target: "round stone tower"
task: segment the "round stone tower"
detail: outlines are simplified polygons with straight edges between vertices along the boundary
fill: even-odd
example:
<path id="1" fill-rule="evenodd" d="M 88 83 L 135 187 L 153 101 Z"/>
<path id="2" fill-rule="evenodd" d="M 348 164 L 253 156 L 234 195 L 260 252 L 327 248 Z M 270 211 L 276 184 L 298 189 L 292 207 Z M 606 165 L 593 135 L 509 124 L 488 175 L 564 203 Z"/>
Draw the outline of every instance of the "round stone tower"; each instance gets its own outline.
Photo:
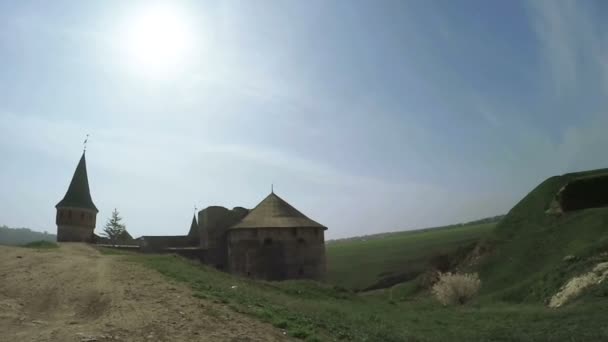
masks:
<path id="1" fill-rule="evenodd" d="M 93 233 L 96 223 L 96 217 L 98 210 L 91 199 L 86 166 L 85 152 L 84 151 L 74 173 L 68 189 L 63 199 L 55 206 L 57 210 L 56 216 L 57 232 L 57 242 L 93 242 L 94 233 Z"/>
<path id="2" fill-rule="evenodd" d="M 241 275 L 269 280 L 302 279 L 312 279 L 321 280 L 325 277 L 326 268 L 324 234 L 326 227 L 307 217 L 273 192 L 269 195 L 252 210 L 238 223 L 228 230 L 228 256 L 230 272 Z"/>

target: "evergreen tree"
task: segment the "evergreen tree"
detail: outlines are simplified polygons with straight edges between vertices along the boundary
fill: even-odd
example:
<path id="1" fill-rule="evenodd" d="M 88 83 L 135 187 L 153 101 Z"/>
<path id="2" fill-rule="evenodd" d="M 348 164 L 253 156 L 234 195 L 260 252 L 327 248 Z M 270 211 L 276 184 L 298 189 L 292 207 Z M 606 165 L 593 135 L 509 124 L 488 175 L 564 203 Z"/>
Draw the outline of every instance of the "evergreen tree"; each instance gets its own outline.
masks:
<path id="1" fill-rule="evenodd" d="M 108 220 L 104 227 L 103 234 L 106 237 L 110 240 L 112 244 L 116 244 L 116 242 L 126 235 L 126 226 L 121 223 L 122 219 L 119 215 L 118 209 L 114 209 L 111 216 Z"/>

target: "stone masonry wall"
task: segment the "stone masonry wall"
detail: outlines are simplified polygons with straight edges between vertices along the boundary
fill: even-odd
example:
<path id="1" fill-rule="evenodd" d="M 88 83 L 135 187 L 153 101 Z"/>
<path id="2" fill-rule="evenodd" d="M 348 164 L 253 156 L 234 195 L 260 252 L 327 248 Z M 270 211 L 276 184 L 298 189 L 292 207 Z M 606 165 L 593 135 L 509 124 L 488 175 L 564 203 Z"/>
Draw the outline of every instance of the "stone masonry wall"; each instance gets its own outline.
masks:
<path id="1" fill-rule="evenodd" d="M 93 228 L 91 227 L 74 226 L 66 225 L 59 225 L 57 232 L 57 242 L 85 242 L 92 243 L 94 239 L 93 238 Z"/>
<path id="2" fill-rule="evenodd" d="M 228 228 L 240 221 L 243 217 L 247 215 L 248 210 L 238 207 L 231 210 L 218 206 L 212 206 L 198 212 L 198 222 L 200 234 L 201 247 L 207 249 L 206 259 L 206 263 L 219 269 L 227 270 L 227 246 L 226 233 Z"/>
<path id="3" fill-rule="evenodd" d="M 56 213 L 57 235 L 57 242 L 93 242 L 93 233 L 96 223 L 96 212 L 92 210 L 77 208 L 58 208 Z"/>
<path id="4" fill-rule="evenodd" d="M 323 228 L 274 228 L 272 229 L 239 229 L 230 231 L 228 241 L 229 268 L 230 272 L 244 276 L 269 280 L 302 279 L 313 279 L 320 280 L 324 279 L 326 268 L 324 236 Z"/>

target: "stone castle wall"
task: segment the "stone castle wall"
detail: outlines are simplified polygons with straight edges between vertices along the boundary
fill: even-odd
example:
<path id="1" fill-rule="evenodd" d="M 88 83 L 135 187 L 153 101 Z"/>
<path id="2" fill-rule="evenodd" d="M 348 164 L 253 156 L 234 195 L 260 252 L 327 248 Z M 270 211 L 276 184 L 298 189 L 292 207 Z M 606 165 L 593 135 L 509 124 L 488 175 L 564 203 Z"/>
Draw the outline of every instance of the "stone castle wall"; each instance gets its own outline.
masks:
<path id="1" fill-rule="evenodd" d="M 63 207 L 65 208 L 58 208 L 56 213 L 57 235 L 57 242 L 93 242 L 94 240 L 93 232 L 96 224 L 96 217 L 97 213 L 93 210 L 78 208 Z"/>
<path id="2" fill-rule="evenodd" d="M 324 230 L 320 228 L 262 228 L 260 229 L 242 229 L 230 230 L 228 236 L 228 250 L 229 272 L 236 274 L 256 278 L 270 280 L 301 279 L 312 279 L 321 280 L 325 278 L 326 266 L 324 235 Z"/>
<path id="3" fill-rule="evenodd" d="M 173 253 L 197 260 L 214 267 L 237 275 L 268 280 L 305 279 L 323 280 L 326 273 L 326 262 L 324 232 L 323 227 L 273 228 L 259 228 L 229 229 L 239 222 L 250 212 L 246 209 L 237 207 L 231 210 L 216 205 L 200 211 L 198 215 L 198 237 L 192 238 L 192 234 L 180 236 L 143 236 L 137 240 L 140 252 L 155 253 Z M 93 234 L 93 227 L 71 226 L 59 226 L 59 234 L 68 241 L 83 241 Z"/>
<path id="4" fill-rule="evenodd" d="M 143 236 L 137 241 L 143 252 L 152 253 L 161 253 L 165 249 L 171 247 L 193 247 L 197 244 L 193 244 L 189 237 L 184 235 L 185 236 Z"/>
<path id="5" fill-rule="evenodd" d="M 248 213 L 247 209 L 237 207 L 231 210 L 218 206 L 211 206 L 198 212 L 198 222 L 200 237 L 200 247 L 207 250 L 206 257 L 206 263 L 224 271 L 227 267 L 227 229 L 241 220 Z"/>
<path id="6" fill-rule="evenodd" d="M 57 232 L 57 242 L 84 242 L 91 243 L 94 241 L 93 232 L 93 228 L 78 226 L 62 225 L 58 225 Z"/>

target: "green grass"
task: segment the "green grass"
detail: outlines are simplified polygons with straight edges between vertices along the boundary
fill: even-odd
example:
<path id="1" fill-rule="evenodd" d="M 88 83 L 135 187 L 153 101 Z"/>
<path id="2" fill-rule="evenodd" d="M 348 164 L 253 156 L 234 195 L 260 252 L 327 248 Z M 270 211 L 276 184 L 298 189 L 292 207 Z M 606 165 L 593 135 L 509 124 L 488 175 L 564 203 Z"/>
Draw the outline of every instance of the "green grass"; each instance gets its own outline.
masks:
<path id="1" fill-rule="evenodd" d="M 259 282 L 232 276 L 175 256 L 131 255 L 121 257 L 142 264 L 163 274 L 170 279 L 188 284 L 195 292 L 195 297 L 227 305 L 235 311 L 251 316 L 285 330 L 291 336 L 310 341 L 342 340 L 349 341 L 525 341 L 551 340 L 584 341 L 608 339 L 608 331 L 604 317 L 608 302 L 601 292 L 588 300 L 557 310 L 551 310 L 539 304 L 511 304 L 492 301 L 492 297 L 481 297 L 469 305 L 458 307 L 443 307 L 427 295 L 414 296 L 393 294 L 392 299 L 389 290 L 376 291 L 372 294 L 361 295 L 329 285 L 309 281 Z"/>
<path id="2" fill-rule="evenodd" d="M 327 282 L 351 289 L 361 290 L 369 287 L 383 280 L 388 280 L 390 285 L 390 278 L 412 278 L 428 269 L 443 256 L 448 260 L 455 260 L 467 253 L 480 239 L 489 236 L 495 226 L 493 223 L 458 226 L 454 226 L 416 231 L 399 232 L 372 239 L 367 238 L 345 240 L 328 243 L 326 248 L 328 267 Z"/>
<path id="3" fill-rule="evenodd" d="M 41 240 L 42 241 L 37 241 L 31 242 L 23 245 L 21 246 L 27 248 L 40 249 L 55 249 L 59 247 L 57 243 L 54 242 Z"/>
<path id="4" fill-rule="evenodd" d="M 588 271 L 598 262 L 608 260 L 608 215 L 608 208 L 589 209 L 566 213 L 560 216 L 548 215 L 545 212 L 558 190 L 569 181 L 578 177 L 604 173 L 605 169 L 589 172 L 570 174 L 550 178 L 542 183 L 513 208 L 510 212 L 498 225 L 486 242 L 486 249 L 491 252 L 477 269 L 484 283 L 483 293 L 492 295 L 498 300 L 522 303 L 542 303 L 552 296 L 571 277 Z M 563 261 L 566 255 L 574 255 L 577 260 L 569 262 Z"/>
<path id="5" fill-rule="evenodd" d="M 366 341 L 593 341 L 608 340 L 608 327 L 605 323 L 605 314 L 608 307 L 608 281 L 586 291 L 581 297 L 559 309 L 549 309 L 544 304 L 570 277 L 589 271 L 596 263 L 608 260 L 608 208 L 588 209 L 556 216 L 545 213 L 557 191 L 571 179 L 607 172 L 599 170 L 549 178 L 518 203 L 501 222 L 494 226 L 490 224 L 472 225 L 425 231 L 390 234 L 371 240 L 351 240 L 327 244 L 330 281 L 337 285 L 322 284 L 310 281 L 258 282 L 229 275 L 178 257 L 146 255 L 117 256 L 145 265 L 176 281 L 184 282 L 193 288 L 196 297 L 227 305 L 235 311 L 249 315 L 287 331 L 291 336 L 311 341 L 339 340 Z M 472 302 L 464 306 L 442 307 L 419 285 L 421 277 L 384 289 L 358 293 L 345 288 L 361 289 L 395 276 L 407 275 L 411 278 L 429 266 L 438 256 L 447 255 L 449 260 L 465 260 L 464 256 L 474 249 L 478 263 L 459 265 L 461 269 L 479 273 L 482 283 L 481 292 Z M 565 255 L 574 255 L 572 260 L 564 260 Z"/>

